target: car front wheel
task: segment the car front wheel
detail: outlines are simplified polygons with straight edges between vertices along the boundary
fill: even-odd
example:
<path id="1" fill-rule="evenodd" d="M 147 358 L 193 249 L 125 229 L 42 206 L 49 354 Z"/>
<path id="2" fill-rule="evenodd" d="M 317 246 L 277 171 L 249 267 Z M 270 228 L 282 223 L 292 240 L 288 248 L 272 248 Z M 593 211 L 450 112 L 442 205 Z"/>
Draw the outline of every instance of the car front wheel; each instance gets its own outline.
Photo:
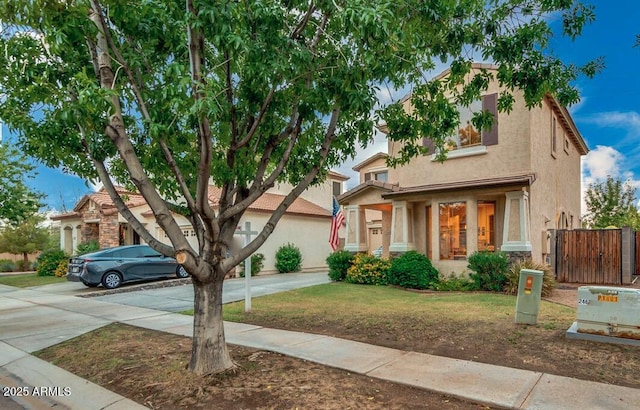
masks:
<path id="1" fill-rule="evenodd" d="M 105 288 L 109 289 L 113 289 L 119 287 L 122 282 L 122 279 L 120 275 L 116 272 L 109 272 L 103 276 L 102 280 L 102 284 Z"/>
<path id="2" fill-rule="evenodd" d="M 187 278 L 189 275 L 185 268 L 182 265 L 178 265 L 177 269 L 176 274 L 178 278 Z"/>

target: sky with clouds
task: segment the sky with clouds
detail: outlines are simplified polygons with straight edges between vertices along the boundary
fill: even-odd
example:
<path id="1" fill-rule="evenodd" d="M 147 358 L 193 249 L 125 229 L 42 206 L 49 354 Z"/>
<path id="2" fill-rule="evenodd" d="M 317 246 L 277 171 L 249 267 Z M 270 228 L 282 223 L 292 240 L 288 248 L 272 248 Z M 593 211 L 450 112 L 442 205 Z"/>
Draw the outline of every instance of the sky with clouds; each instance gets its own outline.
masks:
<path id="1" fill-rule="evenodd" d="M 574 42 L 559 37 L 552 39 L 551 46 L 555 53 L 567 62 L 582 63 L 603 56 L 606 68 L 593 79 L 581 79 L 576 85 L 581 93 L 581 101 L 569 109 L 579 130 L 590 148 L 590 152 L 583 159 L 583 189 L 595 180 L 605 178 L 609 175 L 631 181 L 636 187 L 640 186 L 640 47 L 634 47 L 636 35 L 640 34 L 640 0 L 620 0 L 615 2 L 603 0 L 585 0 L 596 7 L 596 21 L 585 28 L 581 36 Z M 70 210 L 81 197 L 96 188 L 89 183 L 58 171 L 39 166 L 38 175 L 32 186 L 48 195 L 48 208 L 59 210 Z M 361 149 L 357 157 L 336 170 L 351 177 L 347 187 L 358 185 L 358 177 L 351 167 L 378 152 L 386 152 L 386 142 L 383 135 L 378 133 L 374 138 L 374 142 L 366 148 Z M 382 87 L 379 92 L 380 99 L 388 101 L 404 96 L 408 90 L 392 90 Z M 11 139 L 7 127 L 3 126 L 0 137 L 4 134 L 5 140 Z M 559 16 L 551 16 L 551 23 L 557 26 L 562 23 Z M 440 71 L 446 67 L 438 67 L 435 71 Z"/>

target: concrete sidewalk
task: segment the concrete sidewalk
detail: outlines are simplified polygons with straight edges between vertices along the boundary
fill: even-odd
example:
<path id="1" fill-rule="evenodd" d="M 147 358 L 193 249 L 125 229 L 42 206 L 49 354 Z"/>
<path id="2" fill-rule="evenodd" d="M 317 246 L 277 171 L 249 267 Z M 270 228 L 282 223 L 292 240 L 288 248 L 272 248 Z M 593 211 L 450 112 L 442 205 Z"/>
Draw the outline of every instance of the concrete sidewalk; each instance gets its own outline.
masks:
<path id="1" fill-rule="evenodd" d="M 321 335 L 284 331 L 237 323 L 225 322 L 225 333 L 229 343 L 273 351 L 361 374 L 430 390 L 497 407 L 517 409 L 636 409 L 640 400 L 640 390 L 515 369 L 386 348 Z M 64 341 L 112 322 L 117 322 L 187 336 L 192 334 L 192 318 L 183 315 L 64 295 L 56 295 L 34 290 L 18 289 L 0 285 L 0 387 L 12 397 L 0 397 L 0 409 L 22 408 L 35 409 L 52 407 L 74 409 L 135 409 L 143 406 L 34 357 L 29 353 Z M 45 391 L 43 396 L 17 396 L 26 389 L 29 393 Z"/>

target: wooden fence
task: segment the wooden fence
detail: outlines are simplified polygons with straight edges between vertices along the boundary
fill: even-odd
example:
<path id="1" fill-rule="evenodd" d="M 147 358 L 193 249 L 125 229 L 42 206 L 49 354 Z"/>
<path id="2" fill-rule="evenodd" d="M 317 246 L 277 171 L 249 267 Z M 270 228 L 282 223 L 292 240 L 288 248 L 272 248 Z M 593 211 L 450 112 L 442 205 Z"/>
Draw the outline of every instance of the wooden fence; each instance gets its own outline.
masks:
<path id="1" fill-rule="evenodd" d="M 558 282 L 616 285 L 623 283 L 622 272 L 623 261 L 622 256 L 622 229 L 592 230 L 580 230 L 556 230 L 556 243 L 555 271 Z M 634 254 L 635 260 L 639 260 L 636 256 L 640 250 L 640 238 L 636 232 L 631 238 L 635 239 Z M 636 273 L 640 270 L 636 265 Z"/>

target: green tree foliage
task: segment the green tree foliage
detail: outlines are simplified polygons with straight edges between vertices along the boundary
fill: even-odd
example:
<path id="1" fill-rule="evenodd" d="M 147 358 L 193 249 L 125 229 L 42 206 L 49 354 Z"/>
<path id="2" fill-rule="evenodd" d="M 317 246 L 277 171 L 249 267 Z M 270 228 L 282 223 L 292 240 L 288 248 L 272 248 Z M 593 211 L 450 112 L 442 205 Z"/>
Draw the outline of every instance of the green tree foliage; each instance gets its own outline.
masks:
<path id="1" fill-rule="evenodd" d="M 29 266 L 28 255 L 42 250 L 48 247 L 50 236 L 48 229 L 40 226 L 44 218 L 34 215 L 18 225 L 9 225 L 0 230 L 0 252 L 6 252 L 12 254 L 23 256 L 23 266 Z"/>
<path id="2" fill-rule="evenodd" d="M 6 144 L 0 146 L 0 220 L 13 226 L 17 226 L 37 213 L 39 208 L 43 206 L 42 201 L 44 195 L 33 190 L 26 185 L 26 180 L 35 177 L 34 166 L 28 162 L 27 158 L 21 154 L 14 148 Z"/>
<path id="3" fill-rule="evenodd" d="M 617 227 L 630 226 L 636 229 L 640 229 L 640 217 L 637 206 L 636 189 L 629 181 L 624 182 L 609 175 L 605 181 L 597 181 L 590 184 L 586 192 L 585 199 L 587 211 L 583 219 L 584 225 L 588 228 L 595 229 L 613 226 Z"/>
<path id="4" fill-rule="evenodd" d="M 459 119 L 455 106 L 477 100 L 494 74 L 484 70 L 470 70 L 474 56 L 500 65 L 496 78 L 503 88 L 498 101 L 499 110 L 508 111 L 514 102 L 510 91 L 522 89 L 528 107 L 539 103 L 546 93 L 553 93 L 563 104 L 578 101 L 578 93 L 570 83 L 580 75 L 594 75 L 598 62 L 579 66 L 563 63 L 547 49 L 552 35 L 578 36 L 584 24 L 593 20 L 593 9 L 572 1 L 527 0 L 491 1 L 356 0 L 207 2 L 191 0 L 96 0 L 60 3 L 43 0 L 0 0 L 0 16 L 4 29 L 0 37 L 0 119 L 18 134 L 22 148 L 45 163 L 90 179 L 99 178 L 123 216 L 144 241 L 166 255 L 176 256 L 194 278 L 195 302 L 193 353 L 189 368 L 201 375 L 234 367 L 224 341 L 221 308 L 222 281 L 229 270 L 258 250 L 292 202 L 311 184 L 323 180 L 329 168 L 354 155 L 359 146 L 372 142 L 374 121 L 385 120 L 391 130 L 388 137 L 404 146 L 397 163 L 424 152 L 421 141 L 428 134 L 440 147 Z M 227 257 L 238 223 L 249 206 L 279 181 L 288 181 L 294 186 L 250 244 Z M 139 190 L 148 203 L 172 245 L 161 244 L 127 208 L 111 181 Z M 376 96 L 381 87 L 413 87 L 414 110 L 408 115 L 397 105 L 384 106 Z M 174 216 L 177 211 L 187 216 L 197 234 L 197 245 L 192 247 Z M 450 76 L 428 81 L 426 73 L 443 62 L 451 66 Z M 562 15 L 562 33 L 550 29 L 548 15 Z M 209 202 L 209 182 L 215 185 L 220 196 L 214 207 Z M 473 121 L 483 126 L 491 121 L 491 115 L 481 111 Z"/>

